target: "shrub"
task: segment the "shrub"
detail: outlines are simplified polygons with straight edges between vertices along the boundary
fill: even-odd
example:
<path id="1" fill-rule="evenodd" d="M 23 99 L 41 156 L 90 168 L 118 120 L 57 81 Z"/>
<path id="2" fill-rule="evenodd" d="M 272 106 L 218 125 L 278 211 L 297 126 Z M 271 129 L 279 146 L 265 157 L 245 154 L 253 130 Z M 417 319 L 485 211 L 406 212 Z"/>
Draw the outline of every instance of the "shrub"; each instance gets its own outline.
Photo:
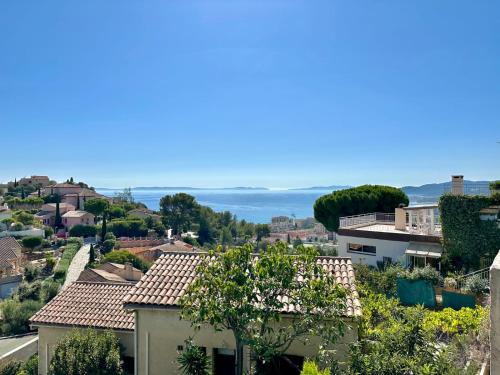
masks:
<path id="1" fill-rule="evenodd" d="M 23 282 L 18 286 L 16 294 L 17 294 L 19 301 L 24 302 L 22 301 L 31 300 L 38 301 L 40 297 L 41 282 L 42 281 L 38 280 L 30 283 L 27 282 Z"/>
<path id="2" fill-rule="evenodd" d="M 401 277 L 405 278 L 409 280 L 425 280 L 429 281 L 434 285 L 438 285 L 442 278 L 439 272 L 434 268 L 430 266 L 426 266 L 422 268 L 416 268 L 412 271 L 401 274 Z"/>
<path id="3" fill-rule="evenodd" d="M 83 242 L 81 238 L 75 237 L 71 237 L 67 239 L 66 243 L 69 244 L 76 244 L 78 247 L 79 248 L 83 246 Z"/>
<path id="4" fill-rule="evenodd" d="M 4 300 L 0 306 L 3 316 L 3 320 L 1 326 L 1 330 L 4 335 L 20 334 L 25 333 L 30 331 L 29 322 L 29 318 L 43 306 L 39 301 L 28 300 L 21 302 L 14 299 Z"/>
<path id="5" fill-rule="evenodd" d="M 301 375 L 330 375 L 330 370 L 326 369 L 322 371 L 320 370 L 315 362 L 309 361 L 305 361 L 307 362 L 304 362 L 303 368 L 300 374 Z"/>
<path id="6" fill-rule="evenodd" d="M 66 274 L 72 259 L 78 251 L 80 247 L 81 240 L 77 239 L 79 241 L 72 240 L 71 237 L 68 241 L 68 245 L 65 246 L 64 252 L 60 260 L 55 269 L 54 274 L 54 279 L 62 283 L 65 280 Z"/>
<path id="7" fill-rule="evenodd" d="M 150 263 L 129 252 L 125 250 L 117 250 L 109 253 L 102 259 L 102 263 L 109 262 L 117 263 L 121 264 L 130 263 L 136 268 L 140 269 L 141 271 L 145 272 L 150 268 Z"/>
<path id="8" fill-rule="evenodd" d="M 22 242 L 23 246 L 27 248 L 31 251 L 32 251 L 36 248 L 42 245 L 43 241 L 42 237 L 34 236 L 30 236 L 22 239 Z"/>
<path id="9" fill-rule="evenodd" d="M 180 353 L 177 359 L 182 374 L 187 375 L 206 375 L 210 374 L 209 367 L 210 369 L 210 361 L 208 357 L 204 351 L 199 347 L 194 345 L 191 338 L 185 341 L 185 346 L 184 350 Z"/>
<path id="10" fill-rule="evenodd" d="M 48 279 L 42 283 L 40 293 L 40 297 L 41 301 L 45 304 L 47 303 L 54 298 L 57 294 L 61 285 L 61 284 L 56 281 L 55 281 Z"/>
<path id="11" fill-rule="evenodd" d="M 26 281 L 31 282 L 33 281 L 39 276 L 40 272 L 39 268 L 30 263 L 26 265 L 26 266 L 24 269 L 24 276 Z"/>
<path id="12" fill-rule="evenodd" d="M 22 231 L 24 229 L 24 225 L 22 223 L 18 222 L 14 222 L 10 229 L 13 231 Z"/>
<path id="13" fill-rule="evenodd" d="M 77 237 L 94 237 L 97 233 L 97 231 L 96 226 L 92 225 L 76 225 L 71 228 L 69 232 L 70 236 Z"/>
<path id="14" fill-rule="evenodd" d="M 101 252 L 102 254 L 106 254 L 113 250 L 116 244 L 116 241 L 111 239 L 110 239 L 103 241 L 101 248 Z"/>
<path id="15" fill-rule="evenodd" d="M 56 263 L 56 260 L 51 253 L 47 253 L 46 258 L 46 263 L 44 269 L 47 273 L 52 273 L 53 270 Z"/>
<path id="16" fill-rule="evenodd" d="M 44 229 L 44 234 L 45 238 L 49 238 L 50 237 L 54 234 L 54 230 L 50 227 L 49 226 L 45 226 Z"/>
<path id="17" fill-rule="evenodd" d="M 476 332 L 481 326 L 484 320 L 489 318 L 489 309 L 479 306 L 473 309 L 465 307 L 457 311 L 451 308 L 446 308 L 441 311 L 437 311 L 429 312 L 425 318 L 423 324 L 423 328 L 437 339 L 442 340 L 447 340 L 455 335 L 465 335 Z"/>
<path id="18" fill-rule="evenodd" d="M 116 240 L 116 236 L 111 232 L 107 232 L 104 238 L 104 240 Z"/>
<path id="19" fill-rule="evenodd" d="M 474 294 L 479 294 L 484 292 L 488 286 L 488 282 L 487 280 L 480 277 L 480 275 L 474 275 L 468 278 L 467 277 L 463 290 L 466 292 Z"/>
<path id="20" fill-rule="evenodd" d="M 17 375 L 21 371 L 22 363 L 17 361 L 11 361 L 6 364 L 0 371 L 0 375 Z"/>
<path id="21" fill-rule="evenodd" d="M 13 215 L 14 220 L 21 223 L 25 225 L 33 225 L 34 221 L 34 215 L 24 211 L 16 211 Z"/>
<path id="22" fill-rule="evenodd" d="M 88 329 L 84 330 L 75 330 L 70 333 L 59 342 L 56 347 L 49 368 L 48 375 L 84 374 L 117 375 L 123 374 L 120 364 L 121 363 L 119 342 L 116 336 L 110 331 L 106 331 L 98 335 L 95 330 Z"/>
<path id="23" fill-rule="evenodd" d="M 455 289 L 457 288 L 458 284 L 456 279 L 452 277 L 447 277 L 445 278 L 444 279 L 444 285 L 446 288 Z"/>
<path id="24" fill-rule="evenodd" d="M 27 362 L 25 362 L 22 366 L 22 372 L 23 370 L 25 375 L 38 375 L 38 361 L 39 359 L 37 353 L 29 358 Z M 19 375 L 21 374 L 16 374 Z"/>

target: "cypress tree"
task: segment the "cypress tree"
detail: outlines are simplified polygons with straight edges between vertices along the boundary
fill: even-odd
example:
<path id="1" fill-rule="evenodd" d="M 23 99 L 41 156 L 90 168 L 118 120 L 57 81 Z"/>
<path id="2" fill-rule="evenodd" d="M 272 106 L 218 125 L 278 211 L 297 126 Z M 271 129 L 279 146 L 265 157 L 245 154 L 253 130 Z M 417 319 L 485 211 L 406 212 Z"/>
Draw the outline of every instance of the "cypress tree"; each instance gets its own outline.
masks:
<path id="1" fill-rule="evenodd" d="M 55 223 L 54 225 L 56 230 L 62 227 L 62 218 L 60 213 L 60 209 L 59 202 L 56 203 L 56 208 Z"/>
<path id="2" fill-rule="evenodd" d="M 89 255 L 89 261 L 91 264 L 95 262 L 96 258 L 95 260 L 95 253 L 94 246 L 92 243 L 90 248 Z"/>
<path id="3" fill-rule="evenodd" d="M 23 199 L 27 198 L 26 197 L 25 191 L 23 186 L 21 189 L 21 198 Z"/>
<path id="4" fill-rule="evenodd" d="M 107 232 L 106 214 L 104 212 L 103 217 L 103 221 L 101 231 L 101 242 L 104 242 L 104 239 Z"/>

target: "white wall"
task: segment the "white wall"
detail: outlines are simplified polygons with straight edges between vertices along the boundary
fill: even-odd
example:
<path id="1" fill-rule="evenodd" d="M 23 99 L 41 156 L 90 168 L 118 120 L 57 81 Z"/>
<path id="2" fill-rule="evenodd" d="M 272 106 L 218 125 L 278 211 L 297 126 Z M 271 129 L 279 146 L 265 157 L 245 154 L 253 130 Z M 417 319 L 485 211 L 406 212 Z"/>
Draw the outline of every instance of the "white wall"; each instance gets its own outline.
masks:
<path id="1" fill-rule="evenodd" d="M 20 231 L 8 231 L 0 232 L 0 237 L 7 237 L 12 236 L 16 237 L 37 236 L 44 237 L 45 233 L 43 229 L 35 228 L 31 228 L 33 229 L 29 229 Z"/>
<path id="2" fill-rule="evenodd" d="M 337 235 L 338 247 L 338 254 L 342 257 L 350 257 L 353 263 L 359 263 L 377 266 L 377 261 L 383 261 L 383 257 L 391 257 L 393 262 L 399 262 L 405 265 L 406 261 L 405 252 L 409 244 L 408 242 L 399 241 L 381 240 L 377 239 Z M 372 255 L 367 253 L 358 253 L 348 252 L 348 243 L 367 245 L 376 247 L 376 254 Z"/>

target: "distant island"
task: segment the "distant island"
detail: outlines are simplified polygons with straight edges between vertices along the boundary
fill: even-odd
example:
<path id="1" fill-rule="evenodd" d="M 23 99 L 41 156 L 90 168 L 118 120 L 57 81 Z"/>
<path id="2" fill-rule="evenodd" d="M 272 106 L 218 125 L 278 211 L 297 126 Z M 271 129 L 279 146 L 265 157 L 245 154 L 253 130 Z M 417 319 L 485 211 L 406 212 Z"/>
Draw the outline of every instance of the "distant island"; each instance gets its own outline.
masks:
<path id="1" fill-rule="evenodd" d="M 333 191 L 347 189 L 352 187 L 353 186 L 345 185 L 332 185 L 328 186 L 317 186 L 302 188 L 292 188 L 287 190 L 329 190 Z"/>

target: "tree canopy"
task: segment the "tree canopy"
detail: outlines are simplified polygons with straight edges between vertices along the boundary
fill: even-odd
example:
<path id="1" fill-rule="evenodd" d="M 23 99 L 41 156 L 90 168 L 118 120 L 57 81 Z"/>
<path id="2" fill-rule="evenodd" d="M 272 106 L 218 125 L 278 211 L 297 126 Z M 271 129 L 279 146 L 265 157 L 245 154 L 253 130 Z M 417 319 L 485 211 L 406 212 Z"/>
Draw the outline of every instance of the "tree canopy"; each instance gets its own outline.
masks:
<path id="1" fill-rule="evenodd" d="M 160 209 L 163 216 L 164 224 L 171 228 L 174 234 L 179 234 L 190 229 L 191 225 L 195 220 L 199 212 L 199 206 L 194 197 L 185 193 L 177 193 L 179 194 L 163 196 L 160 201 Z"/>
<path id="2" fill-rule="evenodd" d="M 345 312 L 345 290 L 335 282 L 334 278 L 326 274 L 316 261 L 316 253 L 314 249 L 301 247 L 296 256 L 287 255 L 286 244 L 279 243 L 268 247 L 257 258 L 253 252 L 253 247 L 248 245 L 229 249 L 225 252 L 211 251 L 203 257 L 197 268 L 198 277 L 191 283 L 182 299 L 182 318 L 190 320 L 195 328 L 208 323 L 216 330 L 228 329 L 233 333 L 236 343 L 237 374 L 242 374 L 242 347 L 247 344 L 258 364 L 271 363 L 282 355 L 294 341 L 307 342 L 313 335 L 321 338 L 322 345 L 328 346 L 332 344 L 343 334 L 344 324 L 342 317 Z M 285 320 L 282 313 L 289 306 L 300 306 L 300 313 L 289 315 Z M 283 297 L 285 293 L 288 298 L 285 303 Z"/>
<path id="3" fill-rule="evenodd" d="M 106 254 L 102 261 L 103 263 L 106 262 L 118 263 L 120 264 L 131 263 L 134 267 L 139 269 L 145 273 L 150 267 L 150 263 L 129 252 L 125 250 L 116 250 L 110 252 Z"/>
<path id="4" fill-rule="evenodd" d="M 96 216 L 102 216 L 106 211 L 109 207 L 109 203 L 106 199 L 98 198 L 94 198 L 87 200 L 85 203 L 85 209 L 86 211 L 91 213 Z"/>
<path id="5" fill-rule="evenodd" d="M 330 231 L 337 231 L 339 224 L 339 218 L 343 216 L 348 216 L 374 212 L 393 212 L 400 204 L 409 205 L 409 200 L 406 194 L 400 189 L 388 186 L 376 185 L 364 185 L 358 187 L 336 191 L 330 194 L 321 197 L 317 199 L 314 205 L 314 217 Z"/>

